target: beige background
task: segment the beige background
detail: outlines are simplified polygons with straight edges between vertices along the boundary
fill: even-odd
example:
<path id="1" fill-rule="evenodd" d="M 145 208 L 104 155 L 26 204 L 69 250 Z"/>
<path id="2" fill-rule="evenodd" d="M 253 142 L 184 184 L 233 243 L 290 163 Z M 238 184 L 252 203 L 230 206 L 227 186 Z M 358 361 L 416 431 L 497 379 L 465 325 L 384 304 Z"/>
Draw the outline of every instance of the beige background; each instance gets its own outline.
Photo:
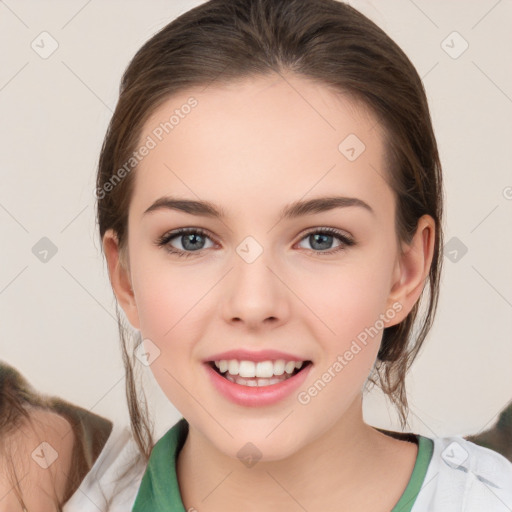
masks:
<path id="1" fill-rule="evenodd" d="M 0 1 L 0 116 L 0 173 L 0 233 L 2 242 L 0 273 L 0 357 L 16 366 L 40 391 L 55 394 L 117 421 L 128 422 L 113 298 L 95 227 L 94 197 L 95 169 L 102 140 L 116 100 L 120 77 L 131 57 L 145 40 L 178 15 L 201 1 L 22 1 Z M 380 25 L 407 53 L 424 81 L 443 163 L 446 194 L 445 242 L 465 244 L 467 253 L 454 262 L 446 258 L 437 320 L 408 379 L 411 430 L 430 436 L 474 433 L 495 423 L 497 414 L 512 399 L 512 148 L 512 70 L 509 60 L 512 50 L 512 1 L 375 0 L 349 2 Z M 398 429 L 397 417 L 376 390 L 365 398 L 365 420 L 374 425 Z M 152 408 L 158 409 L 157 434 L 170 427 L 180 416 L 154 384 L 150 389 Z M 44 264 L 31 252 L 43 236 L 51 240 L 58 252 Z M 46 30 L 59 46 L 46 60 L 30 47 L 44 37 L 49 50 L 51 37 L 39 35 Z M 470 46 L 456 59 L 466 42 Z"/>

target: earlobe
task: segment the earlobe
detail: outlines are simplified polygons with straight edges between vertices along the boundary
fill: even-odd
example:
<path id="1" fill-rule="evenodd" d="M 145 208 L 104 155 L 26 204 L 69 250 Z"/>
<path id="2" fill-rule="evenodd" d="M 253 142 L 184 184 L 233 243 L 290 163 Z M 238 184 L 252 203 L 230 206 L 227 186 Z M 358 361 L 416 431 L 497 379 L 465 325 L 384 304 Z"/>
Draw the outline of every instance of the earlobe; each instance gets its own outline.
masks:
<path id="1" fill-rule="evenodd" d="M 416 232 L 410 244 L 404 246 L 394 270 L 393 281 L 393 285 L 388 299 L 389 307 L 394 303 L 399 302 L 402 307 L 400 312 L 388 326 L 400 323 L 408 314 L 412 309 L 420 296 L 426 283 L 430 270 L 433 255 L 435 240 L 435 222 L 432 217 L 428 215 L 423 215 L 418 222 Z"/>
<path id="2" fill-rule="evenodd" d="M 121 262 L 117 235 L 111 228 L 105 232 L 103 239 L 103 248 L 107 262 L 110 281 L 117 300 L 131 325 L 136 329 L 140 329 L 138 314 L 134 294 L 131 283 L 129 267 Z"/>

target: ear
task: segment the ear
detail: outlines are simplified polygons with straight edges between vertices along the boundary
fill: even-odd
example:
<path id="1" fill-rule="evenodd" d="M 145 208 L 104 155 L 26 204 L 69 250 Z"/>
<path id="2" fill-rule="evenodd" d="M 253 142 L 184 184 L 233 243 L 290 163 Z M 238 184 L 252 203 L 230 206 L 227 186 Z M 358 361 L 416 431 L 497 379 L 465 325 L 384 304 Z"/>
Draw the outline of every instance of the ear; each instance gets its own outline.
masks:
<path id="1" fill-rule="evenodd" d="M 392 285 L 388 299 L 388 307 L 395 303 L 399 303 L 402 307 L 394 318 L 387 326 L 398 324 L 409 314 L 420 296 L 425 285 L 425 281 L 429 273 L 433 255 L 435 240 L 435 221 L 430 215 L 423 215 L 418 221 L 416 232 L 410 244 L 404 244 L 402 251 L 399 255 L 394 269 Z"/>
<path id="2" fill-rule="evenodd" d="M 120 256 L 118 240 L 116 233 L 111 228 L 105 232 L 103 239 L 103 248 L 107 261 L 110 281 L 117 300 L 124 312 L 131 325 L 136 329 L 140 329 L 139 319 L 134 294 L 131 283 L 131 279 L 129 265 L 128 261 L 125 262 L 121 261 Z"/>

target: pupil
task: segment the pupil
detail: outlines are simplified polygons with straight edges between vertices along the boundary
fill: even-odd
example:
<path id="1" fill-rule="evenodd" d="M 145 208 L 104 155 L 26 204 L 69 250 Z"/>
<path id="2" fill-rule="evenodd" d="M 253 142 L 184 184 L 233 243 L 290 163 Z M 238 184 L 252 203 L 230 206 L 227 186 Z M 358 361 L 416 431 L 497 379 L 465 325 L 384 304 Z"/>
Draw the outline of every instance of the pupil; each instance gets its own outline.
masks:
<path id="1" fill-rule="evenodd" d="M 186 249 L 190 249 L 195 250 L 197 249 L 197 239 L 200 239 L 201 235 L 193 234 L 188 234 L 183 237 L 184 242 L 183 245 Z M 193 245 L 188 245 L 191 243 Z"/>
<path id="2" fill-rule="evenodd" d="M 317 234 L 311 235 L 314 241 L 312 244 L 313 248 L 314 247 L 314 243 L 318 243 L 318 239 L 320 239 L 320 249 L 328 249 L 330 244 L 329 243 L 331 240 L 328 239 L 332 239 L 332 235 L 330 235 L 319 233 L 321 234 Z M 322 241 L 322 236 L 324 239 L 323 243 Z M 327 239 L 327 241 L 324 240 Z"/>

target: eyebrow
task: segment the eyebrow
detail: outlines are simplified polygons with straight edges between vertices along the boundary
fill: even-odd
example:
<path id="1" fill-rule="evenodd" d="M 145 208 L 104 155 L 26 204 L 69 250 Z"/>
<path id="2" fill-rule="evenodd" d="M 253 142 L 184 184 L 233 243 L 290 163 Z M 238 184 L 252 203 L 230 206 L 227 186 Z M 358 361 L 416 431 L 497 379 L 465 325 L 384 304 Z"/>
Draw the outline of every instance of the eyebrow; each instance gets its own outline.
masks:
<path id="1" fill-rule="evenodd" d="M 278 220 L 289 219 L 319 213 L 337 208 L 354 207 L 360 207 L 375 215 L 374 211 L 369 204 L 358 198 L 338 196 L 330 196 L 301 201 L 297 201 L 285 206 L 280 212 Z M 151 212 L 158 210 L 168 210 L 166 209 L 181 211 L 192 215 L 223 219 L 227 217 L 226 212 L 209 201 L 192 200 L 169 196 L 163 196 L 155 201 L 153 204 L 144 211 L 143 216 Z"/>

